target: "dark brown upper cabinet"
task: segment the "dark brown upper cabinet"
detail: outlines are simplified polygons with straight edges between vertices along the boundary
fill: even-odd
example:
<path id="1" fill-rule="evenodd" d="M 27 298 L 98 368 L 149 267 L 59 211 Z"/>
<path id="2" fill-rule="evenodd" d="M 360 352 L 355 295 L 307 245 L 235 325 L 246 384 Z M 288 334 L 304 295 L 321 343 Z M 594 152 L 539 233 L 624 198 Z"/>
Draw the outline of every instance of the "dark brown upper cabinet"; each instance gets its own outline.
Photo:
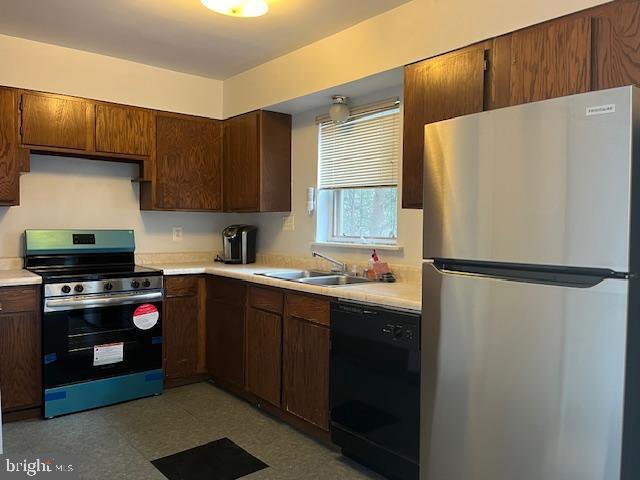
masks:
<path id="1" fill-rule="evenodd" d="M 551 21 L 486 41 L 476 45 L 406 66 L 404 73 L 403 181 L 402 203 L 404 208 L 422 208 L 424 147 L 423 142 L 425 124 L 481 111 L 589 91 L 592 87 L 592 18 L 589 12 L 580 13 Z M 626 23 L 606 27 L 619 33 L 607 35 L 624 36 L 620 32 L 633 28 Z M 632 53 L 636 58 L 640 60 L 640 54 Z M 625 49 L 615 45 L 620 51 Z M 612 22 L 603 19 L 602 23 Z"/>
<path id="2" fill-rule="evenodd" d="M 404 118 L 403 135 L 402 202 L 403 208 L 422 208 L 423 163 L 424 147 L 424 125 L 453 117 L 482 111 L 484 103 L 486 44 L 478 45 L 406 66 L 404 70 Z"/>
<path id="3" fill-rule="evenodd" d="M 131 158 L 143 160 L 152 157 L 155 152 L 155 112 L 151 110 L 98 102 L 79 98 L 36 92 L 23 91 L 20 95 L 19 114 L 19 136 L 21 145 L 29 149 L 38 151 L 69 152 L 73 154 L 85 154 L 89 157 Z"/>
<path id="4" fill-rule="evenodd" d="M 12 89 L 4 88 L 0 88 L 0 205 L 14 205 L 19 203 L 19 167 L 16 153 L 17 147 L 17 138 L 16 117 L 17 105 L 16 92 Z"/>
<path id="5" fill-rule="evenodd" d="M 636 84 L 640 83 L 640 2 L 636 0 L 621 0 L 605 4 L 595 9 L 593 13 L 593 25 L 594 47 L 592 68 L 593 72 L 593 89 L 604 89 Z"/>
<path id="6" fill-rule="evenodd" d="M 156 120 L 156 172 L 157 204 L 159 208 L 173 210 L 191 210 L 218 211 L 222 210 L 222 122 L 204 118 L 158 113 Z"/>
<path id="7" fill-rule="evenodd" d="M 589 91 L 591 87 L 591 21 L 588 17 L 580 16 L 556 20 L 515 32 L 511 36 L 510 100 L 510 104 L 514 105 Z"/>
<path id="8" fill-rule="evenodd" d="M 48 149 L 66 149 L 78 151 L 86 151 L 91 149 L 91 138 L 90 119 L 91 113 L 90 104 L 82 99 L 57 95 L 34 93 L 21 93 L 20 110 L 20 138 L 23 145 L 36 148 L 41 147 Z"/>
<path id="9" fill-rule="evenodd" d="M 95 109 L 95 148 L 96 152 L 125 155 L 140 156 L 152 156 L 155 136 L 154 112 L 150 110 L 125 106 L 106 104 L 96 104 Z"/>
<path id="10" fill-rule="evenodd" d="M 224 211 L 251 212 L 283 212 L 291 210 L 291 115 L 260 110 L 230 118 L 224 122 L 223 170 L 224 186 Z"/>

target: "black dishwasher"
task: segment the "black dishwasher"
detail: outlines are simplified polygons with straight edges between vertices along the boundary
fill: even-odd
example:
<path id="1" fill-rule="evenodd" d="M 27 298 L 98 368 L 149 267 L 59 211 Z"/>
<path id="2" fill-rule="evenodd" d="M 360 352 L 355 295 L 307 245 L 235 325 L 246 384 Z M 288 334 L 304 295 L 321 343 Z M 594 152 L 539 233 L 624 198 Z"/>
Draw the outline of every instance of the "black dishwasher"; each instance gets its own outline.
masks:
<path id="1" fill-rule="evenodd" d="M 420 422 L 420 327 L 421 317 L 419 313 L 368 306 L 341 300 L 331 303 L 331 358 L 330 375 L 331 433 L 332 441 L 341 448 L 344 455 L 350 457 L 391 478 L 405 479 L 418 479 Z"/>

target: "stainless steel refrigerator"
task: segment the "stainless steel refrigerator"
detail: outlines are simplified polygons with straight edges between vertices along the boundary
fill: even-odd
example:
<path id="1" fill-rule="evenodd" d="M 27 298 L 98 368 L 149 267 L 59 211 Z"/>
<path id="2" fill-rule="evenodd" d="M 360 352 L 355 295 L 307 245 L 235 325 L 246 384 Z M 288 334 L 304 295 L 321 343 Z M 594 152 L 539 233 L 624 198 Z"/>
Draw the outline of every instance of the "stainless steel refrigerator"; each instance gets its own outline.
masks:
<path id="1" fill-rule="evenodd" d="M 421 480 L 636 480 L 640 478 L 640 258 L 640 90 L 630 86 L 489 111 L 425 126 L 422 364 L 421 401 Z"/>

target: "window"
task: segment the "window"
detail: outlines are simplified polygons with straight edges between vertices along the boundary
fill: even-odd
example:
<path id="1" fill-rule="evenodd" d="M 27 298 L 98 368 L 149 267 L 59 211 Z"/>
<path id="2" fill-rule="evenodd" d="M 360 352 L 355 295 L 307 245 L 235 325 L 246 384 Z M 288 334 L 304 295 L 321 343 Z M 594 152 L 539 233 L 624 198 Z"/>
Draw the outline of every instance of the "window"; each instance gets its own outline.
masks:
<path id="1" fill-rule="evenodd" d="M 399 110 L 397 98 L 374 105 L 356 109 L 349 121 L 341 124 L 335 124 L 327 120 L 319 122 L 318 199 L 317 240 L 323 242 L 378 244 L 395 244 L 397 240 L 397 199 L 398 167 L 400 143 Z"/>

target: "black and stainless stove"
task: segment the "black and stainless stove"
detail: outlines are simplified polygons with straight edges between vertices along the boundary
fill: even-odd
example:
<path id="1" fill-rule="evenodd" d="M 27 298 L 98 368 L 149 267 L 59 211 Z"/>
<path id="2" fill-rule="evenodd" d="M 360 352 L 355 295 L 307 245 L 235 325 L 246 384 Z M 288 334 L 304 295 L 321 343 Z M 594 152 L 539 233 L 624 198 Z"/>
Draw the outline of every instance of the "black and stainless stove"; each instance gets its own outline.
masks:
<path id="1" fill-rule="evenodd" d="M 48 418 L 64 414 L 160 393 L 162 389 L 162 316 L 163 280 L 162 271 L 134 265 L 135 244 L 133 230 L 26 230 L 25 235 L 25 268 L 43 277 L 43 352 L 44 416 Z"/>

